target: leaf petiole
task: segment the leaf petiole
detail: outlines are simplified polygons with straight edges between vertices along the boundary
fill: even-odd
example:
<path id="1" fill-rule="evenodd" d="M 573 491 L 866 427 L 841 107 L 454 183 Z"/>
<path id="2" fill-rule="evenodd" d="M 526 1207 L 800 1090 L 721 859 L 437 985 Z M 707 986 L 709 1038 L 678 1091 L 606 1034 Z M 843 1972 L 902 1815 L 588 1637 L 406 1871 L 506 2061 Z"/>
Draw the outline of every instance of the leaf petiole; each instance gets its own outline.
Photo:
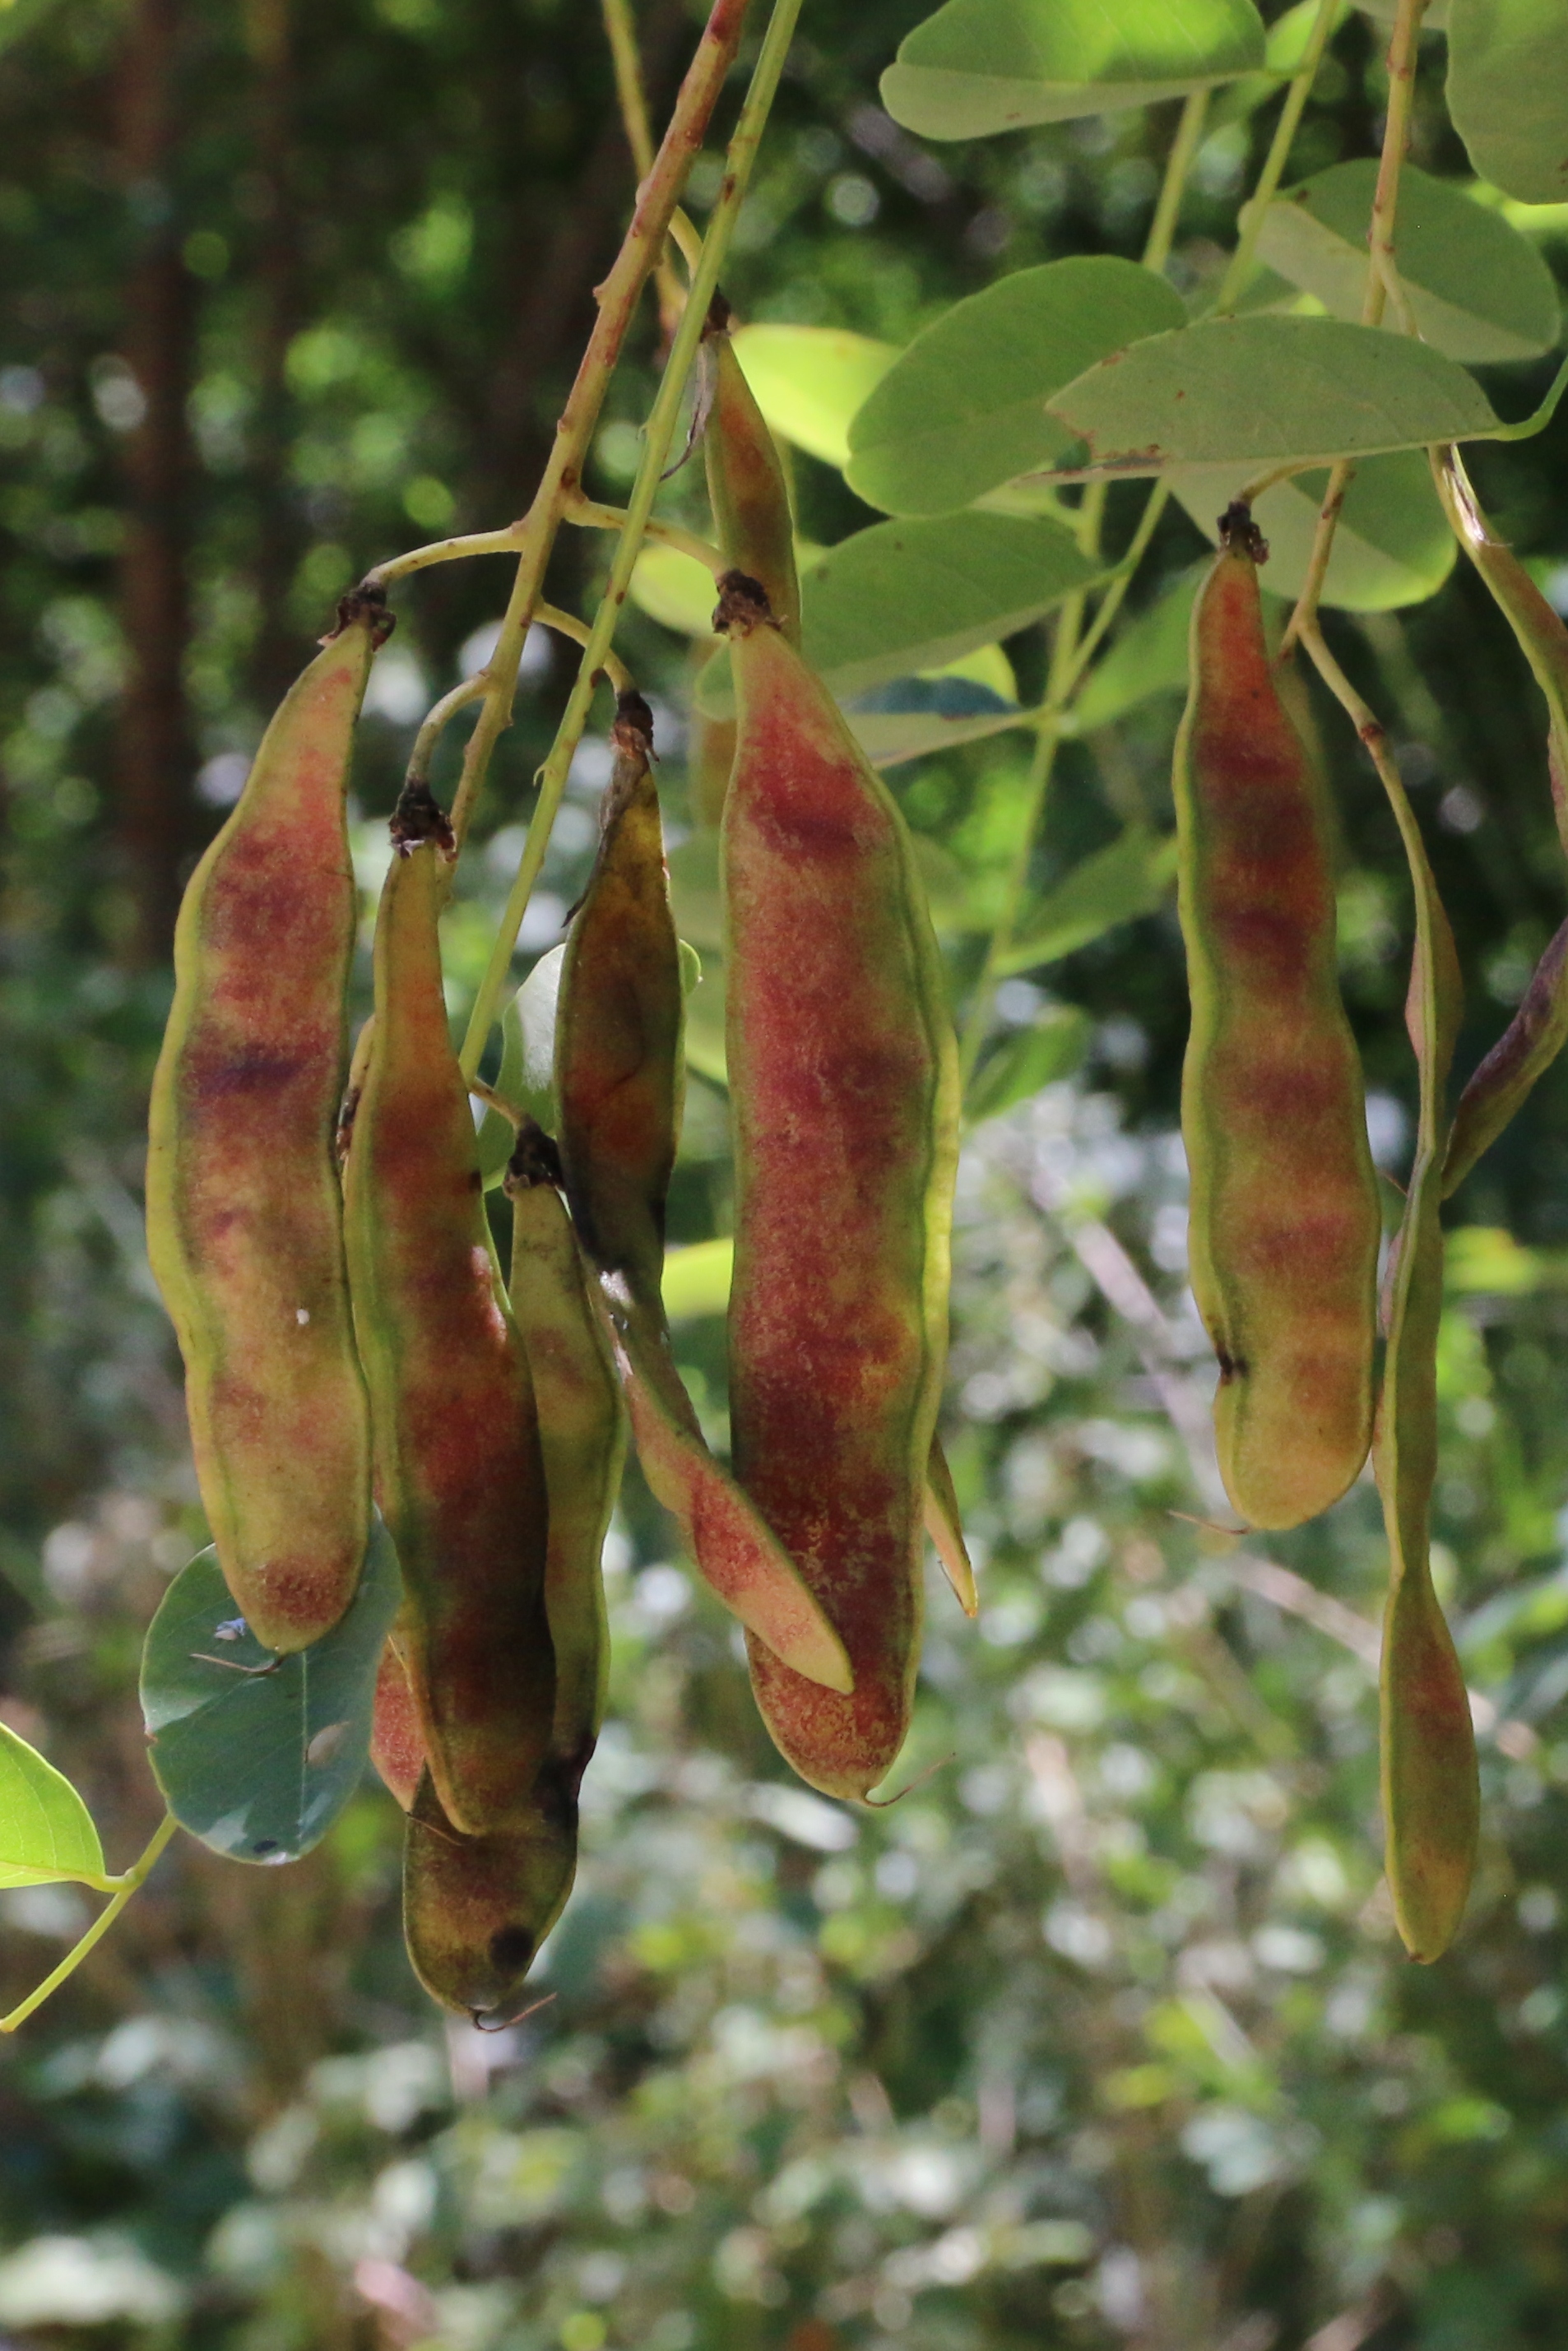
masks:
<path id="1" fill-rule="evenodd" d="M 60 1963 L 21 2003 L 0 2021 L 0 2033 L 13 2033 L 60 1987 L 91 1952 L 149 1876 L 179 1826 L 172 1813 L 167 1813 L 142 1853 L 123 1876 L 100 1881 L 94 1890 L 112 1891 L 112 1899 Z"/>

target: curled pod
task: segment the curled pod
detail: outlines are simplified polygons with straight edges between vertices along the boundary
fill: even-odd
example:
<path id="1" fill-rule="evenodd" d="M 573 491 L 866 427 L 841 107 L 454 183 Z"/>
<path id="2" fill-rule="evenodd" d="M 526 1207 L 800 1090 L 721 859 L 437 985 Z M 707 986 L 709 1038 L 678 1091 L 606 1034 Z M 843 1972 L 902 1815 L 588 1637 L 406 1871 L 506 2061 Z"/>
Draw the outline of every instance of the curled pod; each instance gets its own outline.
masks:
<path id="1" fill-rule="evenodd" d="M 517 1823 L 550 1741 L 556 1681 L 545 1599 L 548 1513 L 544 1471 L 529 1366 L 494 1268 L 466 1089 L 449 1038 L 436 925 L 451 862 L 451 831 L 425 790 L 406 790 L 392 821 L 395 850 L 379 908 L 374 952 L 374 1027 L 343 1169 L 345 1232 L 355 1326 L 371 1402 L 378 1499 L 399 1554 L 406 1596 L 396 1630 L 434 1787 L 448 1822 L 478 1835 Z"/>
<path id="2" fill-rule="evenodd" d="M 1191 1177 L 1189 1242 L 1192 1286 L 1221 1366 L 1214 1416 L 1220 1468 L 1232 1505 L 1252 1525 L 1285 1529 L 1315 1515 L 1343 1494 L 1365 1461 L 1371 1438 L 1379 1206 L 1367 1141 L 1361 1070 L 1338 988 L 1329 821 L 1321 787 L 1272 678 L 1262 627 L 1257 567 L 1266 552 L 1244 508 L 1222 517 L 1222 549 L 1194 604 L 1189 702 L 1178 734 L 1174 782 L 1179 840 L 1178 903 L 1188 967 L 1193 1019 L 1183 1074 L 1182 1121 Z"/>
<path id="3" fill-rule="evenodd" d="M 350 747 L 371 656 L 391 625 L 378 600 L 345 599 L 338 630 L 292 688 L 267 729 L 237 805 L 197 866 L 182 904 L 175 935 L 175 994 L 152 1090 L 146 1189 L 149 1258 L 181 1343 L 196 1474 L 223 1573 L 238 1607 L 259 1641 L 284 1653 L 308 1646 L 340 1618 L 355 1591 L 370 1532 L 370 1437 L 366 1397 L 354 1347 L 331 1137 L 346 1050 L 346 993 L 358 909 L 344 816 Z"/>
<path id="4" fill-rule="evenodd" d="M 616 764 L 605 798 L 600 852 L 567 941 L 559 1003 L 555 1072 L 566 1195 L 577 1230 L 595 1272 L 595 1306 L 615 1354 L 640 1459 L 654 1495 L 675 1518 L 699 1573 L 748 1630 L 808 1677 L 846 1689 L 851 1677 L 841 1643 L 777 1536 L 708 1450 L 671 1353 L 661 1299 L 665 1198 L 678 1136 L 684 1071 L 679 947 L 669 902 L 657 794 L 650 767 L 651 723 L 645 704 L 623 695 L 614 731 Z"/>
<path id="5" fill-rule="evenodd" d="M 949 1234 L 958 1112 L 957 1060 L 938 956 L 911 842 L 892 797 L 859 750 L 826 690 L 777 626 L 756 580 L 727 574 L 716 619 L 729 637 L 737 705 L 737 750 L 722 825 L 728 1063 L 736 1165 L 735 1261 L 728 1317 L 734 1467 L 740 1482 L 781 1539 L 842 1639 L 855 1680 L 849 1697 L 811 1686 L 753 1641 L 753 1684 L 771 1736 L 802 1777 L 831 1795 L 862 1799 L 887 1773 L 907 1732 L 921 1624 L 923 1503 L 946 1346 Z"/>

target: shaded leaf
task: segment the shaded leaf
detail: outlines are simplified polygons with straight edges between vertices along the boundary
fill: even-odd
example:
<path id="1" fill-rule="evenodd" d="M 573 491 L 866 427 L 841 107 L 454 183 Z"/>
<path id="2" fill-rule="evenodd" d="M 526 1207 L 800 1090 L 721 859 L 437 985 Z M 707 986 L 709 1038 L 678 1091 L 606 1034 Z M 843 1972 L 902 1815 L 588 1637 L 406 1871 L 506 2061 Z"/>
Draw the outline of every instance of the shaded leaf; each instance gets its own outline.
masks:
<path id="1" fill-rule="evenodd" d="M 1440 589 L 1457 559 L 1457 544 L 1442 511 L 1424 452 L 1409 450 L 1372 456 L 1359 462 L 1343 503 L 1321 598 L 1323 605 L 1355 611 L 1389 610 L 1422 601 Z M 1273 486 L 1253 503 L 1254 517 L 1270 548 L 1263 581 L 1269 592 L 1293 600 L 1304 582 L 1329 473 L 1315 469 Z M 1244 484 L 1246 467 L 1176 471 L 1170 479 L 1176 497 L 1210 539 L 1218 541 L 1217 518 Z"/>
<path id="2" fill-rule="evenodd" d="M 1006 1037 L 982 1063 L 969 1087 L 965 1107 L 967 1119 L 973 1124 L 994 1116 L 1072 1073 L 1082 1064 L 1092 1030 L 1088 1016 L 1078 1008 L 1053 1004 L 1040 1010 L 1032 1024 Z"/>
<path id="3" fill-rule="evenodd" d="M 732 337 L 734 349 L 767 423 L 776 434 L 830 465 L 842 468 L 848 457 L 850 422 L 898 357 L 898 347 L 843 329 L 765 323 L 741 327 Z"/>
<path id="4" fill-rule="evenodd" d="M 175 1818 L 211 1849 L 237 1860 L 271 1864 L 295 1860 L 319 1842 L 356 1790 L 367 1763 L 378 1662 L 402 1595 L 392 1541 L 377 1518 L 355 1598 L 339 1625 L 311 1646 L 280 1658 L 260 1646 L 237 1616 L 212 1549 L 200 1553 L 172 1583 L 146 1634 L 140 1690 L 154 1775 Z"/>
<path id="5" fill-rule="evenodd" d="M 70 1782 L 39 1753 L 6 1726 L 0 1723 L 0 1887 L 14 1888 L 74 1879 L 100 1886 L 106 1874 L 99 1834 L 83 1801 Z"/>
<path id="6" fill-rule="evenodd" d="M 1044 400 L 1097 361 L 1134 341 L 1183 325 L 1183 303 L 1166 280 L 1129 262 L 1108 256 L 1077 256 L 1016 272 L 944 312 L 892 365 L 851 424 L 847 479 L 862 497 L 897 515 L 934 515 L 958 508 L 1018 475 L 1058 458 L 1073 444 L 1074 434 L 1043 409 Z"/>
<path id="7" fill-rule="evenodd" d="M 1174 836 L 1158 834 L 1142 826 L 1129 826 L 1117 840 L 1082 862 L 1034 906 L 1025 934 L 1016 940 L 997 967 L 1001 975 L 1017 974 L 1063 958 L 1119 925 L 1155 911 L 1167 899 L 1176 872 L 1176 844 Z"/>
<path id="8" fill-rule="evenodd" d="M 1521 202 L 1552 204 L 1568 199 L 1568 12 L 1559 0 L 1450 0 L 1447 96 L 1449 112 L 1479 173 Z"/>
<path id="9" fill-rule="evenodd" d="M 1502 362 L 1536 356 L 1555 345 L 1561 329 L 1560 308 L 1552 277 L 1536 248 L 1496 211 L 1481 206 L 1460 189 L 1406 164 L 1400 181 L 1396 265 L 1420 337 L 1451 358 L 1469 363 Z M 1360 319 L 1368 270 L 1367 241 L 1378 163 L 1367 157 L 1334 165 L 1277 198 L 1265 211 L 1257 248 L 1260 257 L 1342 319 Z"/>
<path id="10" fill-rule="evenodd" d="M 1258 473 L 1274 465 L 1415 447 L 1488 434 L 1499 422 L 1479 386 L 1455 362 L 1412 339 L 1328 319 L 1257 316 L 1215 320 L 1152 338 L 1088 371 L 1051 399 L 1051 406 L 1088 444 L 1090 461 L 1129 475 L 1155 475 L 1184 465 L 1230 465 Z"/>
<path id="11" fill-rule="evenodd" d="M 1264 27 L 1249 0 L 1187 0 L 1178 8 L 1166 0 L 951 0 L 905 37 L 880 85 L 883 104 L 895 121 L 924 136 L 942 140 L 966 139 L 1145 104 L 1258 70 L 1265 62 Z"/>

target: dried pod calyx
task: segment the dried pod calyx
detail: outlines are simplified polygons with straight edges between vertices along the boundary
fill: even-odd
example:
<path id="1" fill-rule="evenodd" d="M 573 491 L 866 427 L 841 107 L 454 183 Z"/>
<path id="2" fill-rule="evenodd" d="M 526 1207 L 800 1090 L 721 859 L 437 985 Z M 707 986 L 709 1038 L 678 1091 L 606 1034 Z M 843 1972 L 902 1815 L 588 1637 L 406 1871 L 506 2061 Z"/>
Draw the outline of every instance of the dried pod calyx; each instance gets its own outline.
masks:
<path id="1" fill-rule="evenodd" d="M 449 856 L 456 846 L 450 821 L 423 778 L 410 778 L 404 784 L 389 824 L 392 841 L 400 853 L 408 854 L 413 848 L 433 841 Z"/>
<path id="2" fill-rule="evenodd" d="M 716 633 L 737 632 L 744 636 L 758 625 L 778 626 L 765 587 L 758 580 L 739 569 L 732 569 L 722 575 L 717 583 L 719 600 L 712 621 Z"/>

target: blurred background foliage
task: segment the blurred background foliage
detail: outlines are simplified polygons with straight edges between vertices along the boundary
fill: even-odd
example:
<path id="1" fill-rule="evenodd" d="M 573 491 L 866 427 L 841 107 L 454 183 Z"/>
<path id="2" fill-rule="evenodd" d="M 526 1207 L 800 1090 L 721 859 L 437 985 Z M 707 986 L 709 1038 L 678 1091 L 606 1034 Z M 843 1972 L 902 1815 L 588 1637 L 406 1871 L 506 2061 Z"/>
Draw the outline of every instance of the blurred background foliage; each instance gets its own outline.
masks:
<path id="1" fill-rule="evenodd" d="M 181 1845 L 81 1973 L 0 2065 L 0 2339 L 141 2351 L 1494 2351 L 1558 2345 L 1568 2282 L 1568 1081 L 1560 1072 L 1456 1202 L 1443 1364 L 1438 1549 L 1483 1730 L 1483 1862 L 1453 1953 L 1426 1971 L 1403 1960 L 1379 1878 L 1373 1666 L 1384 1550 L 1364 1480 L 1324 1521 L 1257 1548 L 1205 1529 L 1210 1366 L 1184 1284 L 1184 1166 L 1174 1129 L 1185 1021 L 1179 941 L 1167 910 L 1003 989 L 1004 1024 L 1068 1007 L 1084 1055 L 1071 1072 L 976 1130 L 965 1158 L 947 1429 L 984 1606 L 975 1628 L 934 1587 L 910 1794 L 853 1818 L 799 1786 L 751 1708 L 735 1641 L 633 1478 L 608 1559 L 616 1638 L 612 1715 L 584 1800 L 579 1891 L 540 1970 L 548 2004 L 507 2033 L 444 2023 L 418 1993 L 401 1951 L 397 1818 L 370 1786 L 306 1863 L 275 1876 Z M 149 1280 L 139 1212 L 145 1092 L 166 1002 L 172 907 L 335 594 L 377 557 L 524 505 L 632 192 L 595 12 L 570 0 L 17 0 L 0 21 L 0 1711 L 83 1786 L 115 1863 L 129 1858 L 156 1814 L 132 1693 L 141 1630 L 168 1577 L 203 1540 L 183 1443 L 178 1366 Z M 928 150 L 875 102 L 877 75 L 920 0 L 810 1 L 742 225 L 728 289 L 743 319 L 844 326 L 899 344 L 956 294 L 1065 252 L 1137 254 L 1173 110 Z M 1433 603 L 1363 620 L 1330 618 L 1341 655 L 1396 730 L 1466 961 L 1468 1066 L 1516 1000 L 1563 907 L 1541 716 L 1521 663 L 1462 566 Z M 1404 866 L 1381 794 L 1333 709 L 1317 708 L 1343 833 L 1343 981 L 1366 1057 L 1380 1158 L 1408 1152 L 1412 1068 L 1400 1028 L 1410 917 Z M 371 691 L 356 779 L 367 911 L 384 856 L 382 819 L 423 708 L 486 652 L 505 577 L 493 561 L 413 582 Z M 1023 753 L 1007 738 L 893 772 L 944 877 L 959 988 L 1016 833 Z M 1068 746 L 1034 877 L 1041 890 L 1126 820 L 1166 823 L 1175 698 Z M 472 989 L 567 681 L 548 641 L 535 640 L 448 938 L 454 1012 Z M 1568 603 L 1568 430 L 1477 455 L 1499 526 Z M 1352 14 L 1317 81 L 1290 176 L 1375 150 L 1386 89 L 1379 35 Z M 1221 125 L 1197 156 L 1170 274 L 1190 292 L 1213 277 L 1272 111 Z M 685 643 L 641 613 L 623 650 L 654 692 L 672 842 L 686 805 Z M 586 870 L 606 760 L 580 753 L 522 961 L 556 937 Z M 87 1912 L 71 1889 L 0 1896 L 0 2001 L 31 1985 Z M 674 1230 L 696 1240 L 726 1225 L 722 1096 L 695 1079 Z M 624 490 L 658 360 L 651 304 L 597 440 L 602 496 Z M 639 29 L 656 102 L 668 100 L 699 20 L 684 0 L 644 0 Z M 820 542 L 870 518 L 828 467 L 797 460 L 803 524 Z M 1440 109 L 1442 40 L 1429 38 L 1414 152 L 1427 170 L 1464 171 Z M 723 1353 L 713 1321 L 682 1326 L 678 1343 L 704 1412 L 722 1429 Z M 550 593 L 584 605 L 602 547 L 563 542 Z M 1167 516 L 1147 580 L 1175 577 L 1201 551 Z M 1509 413 L 1536 397 L 1545 368 L 1497 371 Z M 694 209 L 712 201 L 716 156 L 698 163 Z"/>

